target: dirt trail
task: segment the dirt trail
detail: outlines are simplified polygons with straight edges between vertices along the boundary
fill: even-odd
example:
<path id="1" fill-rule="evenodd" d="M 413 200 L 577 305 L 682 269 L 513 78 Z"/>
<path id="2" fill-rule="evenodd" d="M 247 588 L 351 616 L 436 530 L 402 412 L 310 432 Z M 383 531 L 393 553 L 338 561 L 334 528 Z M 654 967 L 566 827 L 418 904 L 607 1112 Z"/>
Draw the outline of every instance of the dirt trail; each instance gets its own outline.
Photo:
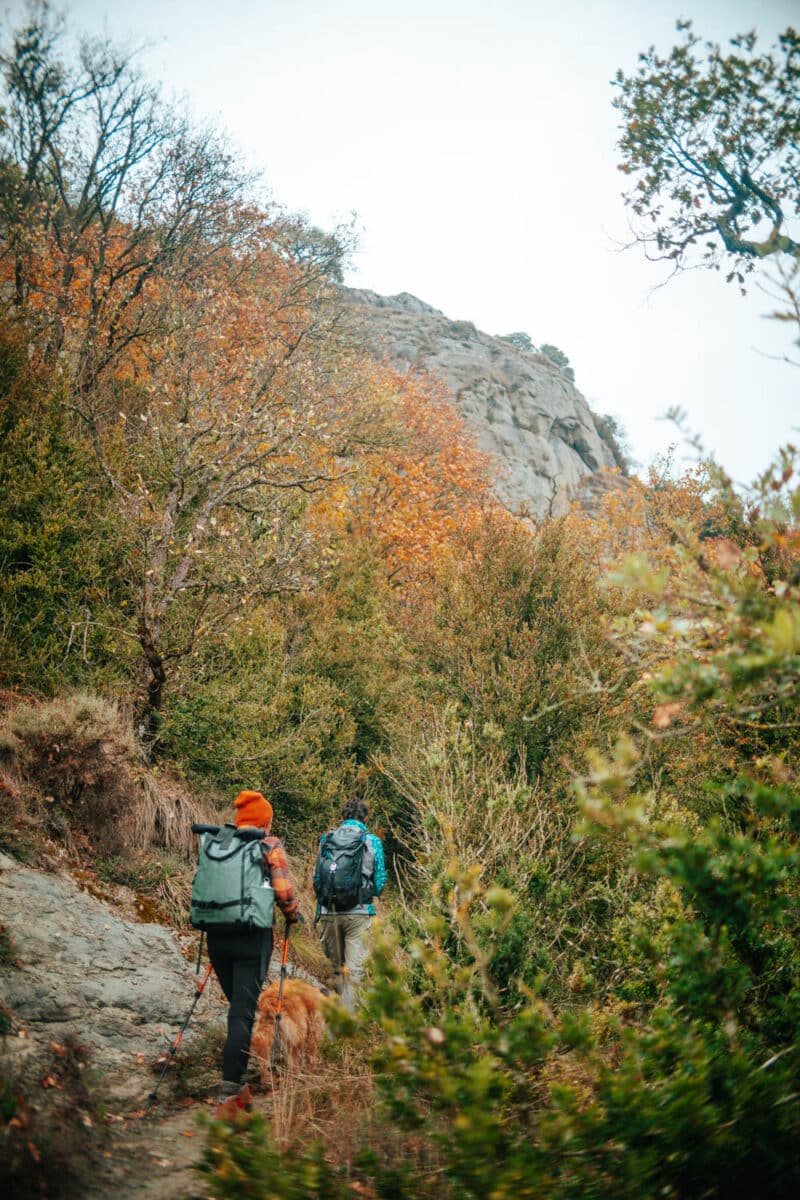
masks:
<path id="1" fill-rule="evenodd" d="M 201 1200 L 208 1195 L 203 1176 L 192 1168 L 201 1157 L 205 1143 L 205 1132 L 197 1126 L 198 1113 L 214 1114 L 214 1101 L 204 1103 L 195 1103 L 166 1114 L 159 1114 L 157 1108 L 152 1116 L 126 1120 L 113 1127 L 108 1146 L 86 1174 L 84 1200 Z M 265 1116 L 269 1114 L 270 1102 L 267 1097 L 255 1097 L 255 1108 Z"/>
<path id="2" fill-rule="evenodd" d="M 213 1113 L 213 1104 L 194 1100 L 184 1108 L 176 1097 L 217 1095 L 225 1010 L 221 989 L 214 979 L 191 1015 L 189 1034 L 175 1062 L 173 1089 L 167 1078 L 151 1115 L 134 1117 L 145 1105 L 168 1045 L 184 1023 L 198 985 L 195 959 L 196 935 L 131 918 L 129 907 L 97 892 L 91 871 L 46 871 L 30 867 L 0 852 L 0 910 L 7 949 L 0 957 L 0 994 L 6 1027 L 0 1040 L 0 1076 L 14 1087 L 13 1129 L 6 1116 L 0 1127 L 13 1141 L 15 1178 L 52 1178 L 51 1195 L 78 1174 L 80 1181 L 74 1193 L 82 1200 L 199 1200 L 207 1194 L 203 1177 L 191 1169 L 202 1154 L 206 1136 L 195 1120 L 200 1112 Z M 293 966 L 289 972 L 320 986 L 303 968 Z M 270 1102 L 263 1094 L 256 1105 L 266 1116 Z M 269 979 L 276 979 L 280 964 L 272 961 Z M 39 1184 L 33 1186 L 21 1195 L 39 1195 Z"/>
<path id="3" fill-rule="evenodd" d="M 194 1105 L 175 1114 L 128 1120 L 113 1129 L 108 1147 L 87 1172 L 85 1200 L 127 1200 L 134 1197 L 144 1200 L 182 1200 L 186 1197 L 202 1197 L 205 1191 L 202 1179 L 191 1167 L 201 1156 L 203 1135 L 196 1122 L 197 1112 L 204 1110 L 204 1105 Z"/>

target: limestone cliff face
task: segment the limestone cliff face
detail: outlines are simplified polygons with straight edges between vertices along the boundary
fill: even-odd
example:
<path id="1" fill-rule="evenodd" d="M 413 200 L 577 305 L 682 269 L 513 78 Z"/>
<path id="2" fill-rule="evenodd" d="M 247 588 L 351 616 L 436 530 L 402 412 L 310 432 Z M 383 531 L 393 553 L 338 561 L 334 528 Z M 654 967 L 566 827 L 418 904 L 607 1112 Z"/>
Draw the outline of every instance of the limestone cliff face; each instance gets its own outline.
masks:
<path id="1" fill-rule="evenodd" d="M 471 322 L 449 320 L 443 313 L 407 293 L 386 297 L 367 290 L 344 289 L 362 334 L 398 368 L 418 367 L 435 372 L 445 379 L 456 404 L 476 434 L 480 447 L 493 455 L 497 463 L 496 491 L 505 504 L 515 509 L 522 507 L 535 516 L 558 515 L 581 490 L 587 476 L 617 465 L 611 448 L 600 436 L 586 401 L 555 364 L 541 355 L 523 350 L 503 338 L 482 333 Z"/>

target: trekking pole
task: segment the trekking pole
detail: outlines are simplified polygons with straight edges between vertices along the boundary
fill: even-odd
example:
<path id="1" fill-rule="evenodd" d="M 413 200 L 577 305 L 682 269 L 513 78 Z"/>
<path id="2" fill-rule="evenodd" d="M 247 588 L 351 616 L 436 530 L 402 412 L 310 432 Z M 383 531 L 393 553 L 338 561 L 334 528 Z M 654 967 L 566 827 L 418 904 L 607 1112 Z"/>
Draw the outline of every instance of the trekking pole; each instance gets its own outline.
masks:
<path id="1" fill-rule="evenodd" d="M 270 1071 L 274 1071 L 275 1058 L 282 1012 L 282 1005 L 284 985 L 287 972 L 287 963 L 290 931 L 291 926 L 287 921 L 284 931 L 284 940 L 280 972 L 280 977 L 275 1019 L 275 1025 L 270 1062 Z"/>
<path id="2" fill-rule="evenodd" d="M 157 1093 L 167 1071 L 182 1041 L 183 1036 L 199 999 L 203 992 L 213 970 L 211 963 L 209 963 L 204 976 L 197 988 L 194 999 L 184 1022 L 179 1032 L 170 1046 L 166 1061 L 156 1084 L 149 1097 L 146 1108 L 147 1112 L 155 1100 Z"/>

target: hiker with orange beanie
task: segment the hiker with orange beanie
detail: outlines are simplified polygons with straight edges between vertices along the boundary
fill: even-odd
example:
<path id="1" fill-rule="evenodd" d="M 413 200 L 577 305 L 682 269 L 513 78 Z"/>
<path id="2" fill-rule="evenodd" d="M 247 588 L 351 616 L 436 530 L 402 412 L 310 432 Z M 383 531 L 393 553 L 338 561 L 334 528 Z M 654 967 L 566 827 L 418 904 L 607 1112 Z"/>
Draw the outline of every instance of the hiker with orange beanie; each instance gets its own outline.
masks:
<path id="1" fill-rule="evenodd" d="M 227 1034 L 222 1061 L 223 1077 L 217 1110 L 217 1119 L 224 1119 L 251 1106 L 250 1088 L 244 1083 L 251 1037 L 258 998 L 266 976 L 273 947 L 273 929 L 269 929 L 209 930 L 207 934 L 208 953 L 214 970 L 229 1004 Z M 236 827 L 263 829 L 266 835 L 262 841 L 264 882 L 274 890 L 274 898 L 288 925 L 298 920 L 298 907 L 289 873 L 285 850 L 279 838 L 270 836 L 273 814 L 272 806 L 260 792 L 244 790 L 235 799 Z"/>

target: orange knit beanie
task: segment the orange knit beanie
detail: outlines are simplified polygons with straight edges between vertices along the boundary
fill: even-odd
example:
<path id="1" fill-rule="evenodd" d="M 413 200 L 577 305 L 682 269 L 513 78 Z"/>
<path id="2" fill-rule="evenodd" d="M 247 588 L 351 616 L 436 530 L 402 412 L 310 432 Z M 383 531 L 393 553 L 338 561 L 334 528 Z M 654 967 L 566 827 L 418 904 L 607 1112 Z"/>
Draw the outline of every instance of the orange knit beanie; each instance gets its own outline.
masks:
<path id="1" fill-rule="evenodd" d="M 262 794 L 256 791 L 245 790 L 239 793 L 234 804 L 236 811 L 236 823 L 238 827 L 251 827 L 268 829 L 273 818 L 273 809 L 271 805 Z"/>

